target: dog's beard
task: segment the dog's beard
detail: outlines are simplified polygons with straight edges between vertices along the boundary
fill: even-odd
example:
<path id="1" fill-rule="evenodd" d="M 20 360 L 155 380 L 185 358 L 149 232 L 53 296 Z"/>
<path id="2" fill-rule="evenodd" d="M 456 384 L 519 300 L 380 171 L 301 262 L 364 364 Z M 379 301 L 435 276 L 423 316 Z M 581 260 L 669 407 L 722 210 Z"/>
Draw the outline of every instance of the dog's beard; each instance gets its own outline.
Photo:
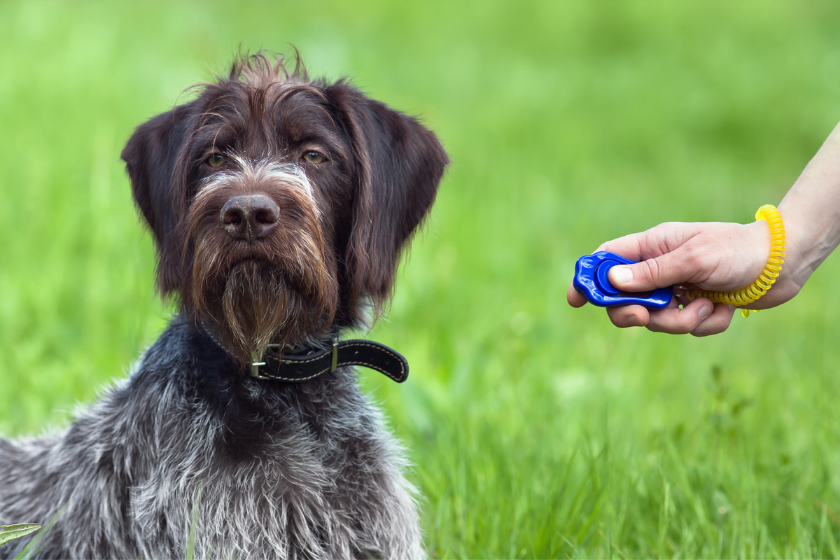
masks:
<path id="1" fill-rule="evenodd" d="M 294 293 L 289 290 L 281 275 L 273 273 L 257 261 L 248 260 L 233 267 L 226 279 L 221 299 L 221 320 L 219 324 L 220 336 L 237 357 L 249 359 L 253 356 L 258 358 L 264 354 L 269 344 L 283 337 L 283 327 L 288 323 L 293 310 L 299 307 Z"/>
<path id="2" fill-rule="evenodd" d="M 189 301 L 199 320 L 210 320 L 218 329 L 222 344 L 235 359 L 243 365 L 261 357 L 271 343 L 294 347 L 327 331 L 335 312 L 336 298 L 334 283 L 321 258 L 314 259 L 317 264 L 303 269 L 296 266 L 284 266 L 257 258 L 248 258 L 230 264 L 210 237 L 199 244 L 194 263 Z"/>

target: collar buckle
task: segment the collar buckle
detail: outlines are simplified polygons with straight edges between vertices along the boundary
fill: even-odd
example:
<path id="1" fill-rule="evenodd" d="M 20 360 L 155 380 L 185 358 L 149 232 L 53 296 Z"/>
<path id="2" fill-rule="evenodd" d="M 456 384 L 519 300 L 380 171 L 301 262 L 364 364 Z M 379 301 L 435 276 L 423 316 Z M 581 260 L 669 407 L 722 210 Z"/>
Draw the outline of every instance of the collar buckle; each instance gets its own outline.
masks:
<path id="1" fill-rule="evenodd" d="M 266 365 L 266 362 L 257 361 L 253 361 L 250 365 L 250 376 L 254 378 L 261 379 L 270 379 L 269 377 L 261 376 L 259 367 Z"/>
<path id="2" fill-rule="evenodd" d="M 330 372 L 334 372 L 337 368 L 338 360 L 338 343 L 339 345 L 338 337 L 333 338 L 332 352 L 332 356 L 331 363 Z"/>
<path id="3" fill-rule="evenodd" d="M 263 379 L 265 380 L 272 379 L 271 377 L 267 377 L 260 374 L 260 367 L 266 365 L 266 361 L 262 361 L 261 362 L 262 358 L 257 356 L 255 352 L 252 355 L 252 361 L 250 365 L 250 376 L 257 379 Z M 269 344 L 267 348 L 278 348 L 281 344 Z"/>

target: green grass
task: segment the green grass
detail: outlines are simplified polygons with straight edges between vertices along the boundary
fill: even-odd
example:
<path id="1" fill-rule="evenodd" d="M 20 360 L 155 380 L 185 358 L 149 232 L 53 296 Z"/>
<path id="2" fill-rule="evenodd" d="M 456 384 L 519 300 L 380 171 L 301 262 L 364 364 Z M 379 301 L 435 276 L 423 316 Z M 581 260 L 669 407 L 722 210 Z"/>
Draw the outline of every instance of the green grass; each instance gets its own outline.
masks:
<path id="1" fill-rule="evenodd" d="M 67 423 L 77 402 L 89 403 L 109 380 L 120 377 L 166 323 L 168 312 L 153 293 L 153 248 L 137 220 L 118 153 L 134 126 L 173 105 L 182 89 L 226 67 L 237 48 L 285 50 L 294 43 L 315 75 L 350 76 L 370 94 L 421 118 L 438 132 L 454 160 L 428 225 L 404 263 L 390 315 L 371 335 L 408 355 L 413 375 L 405 385 L 388 384 L 381 376 L 363 374 L 364 385 L 383 404 L 415 467 L 410 477 L 420 487 L 427 547 L 434 558 L 640 557 L 837 557 L 840 540 L 840 324 L 839 261 L 829 259 L 798 298 L 782 308 L 735 320 L 728 333 L 707 340 L 613 329 L 602 311 L 568 309 L 564 297 L 575 259 L 605 240 L 671 220 L 749 221 L 758 205 L 777 202 L 840 117 L 840 7 L 827 3 L 442 2 L 384 3 L 41 2 L 10 0 L 0 3 L 0 378 L 0 432 L 18 436 Z"/>

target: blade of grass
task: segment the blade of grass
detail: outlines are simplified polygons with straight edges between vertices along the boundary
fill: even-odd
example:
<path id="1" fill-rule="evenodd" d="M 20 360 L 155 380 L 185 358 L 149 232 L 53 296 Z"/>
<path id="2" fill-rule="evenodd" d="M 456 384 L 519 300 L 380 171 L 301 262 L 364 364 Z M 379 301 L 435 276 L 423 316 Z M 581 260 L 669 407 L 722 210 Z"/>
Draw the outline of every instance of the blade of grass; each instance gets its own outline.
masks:
<path id="1" fill-rule="evenodd" d="M 46 535 L 54 524 L 64 513 L 67 509 L 67 504 L 64 504 L 43 527 L 40 531 L 38 531 L 27 545 L 15 558 L 15 560 L 25 560 L 32 557 L 39 552 L 46 543 L 42 541 Z"/>
<path id="2" fill-rule="evenodd" d="M 186 560 L 193 560 L 195 551 L 195 547 L 196 533 L 198 521 L 199 511 L 202 493 L 202 485 L 199 484 L 196 494 L 196 496 L 192 511 L 190 527 L 187 546 L 186 554 L 185 556 Z"/>
<path id="3" fill-rule="evenodd" d="M 24 524 L 17 524 L 4 526 L 0 526 L 0 545 L 10 541 L 27 535 L 41 528 L 41 524 L 33 524 L 28 523 Z"/>

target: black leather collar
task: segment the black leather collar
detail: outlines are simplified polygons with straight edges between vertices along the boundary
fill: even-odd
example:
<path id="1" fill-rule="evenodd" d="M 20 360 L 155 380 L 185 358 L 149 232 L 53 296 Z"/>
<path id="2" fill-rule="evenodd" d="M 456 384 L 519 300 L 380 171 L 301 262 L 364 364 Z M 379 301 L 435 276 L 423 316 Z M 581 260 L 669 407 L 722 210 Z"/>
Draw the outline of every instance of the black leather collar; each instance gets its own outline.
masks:
<path id="1" fill-rule="evenodd" d="M 339 367 L 357 365 L 375 370 L 401 384 L 407 379 L 409 370 L 407 359 L 394 350 L 382 344 L 366 340 L 349 340 L 340 342 L 336 340 L 330 348 L 323 350 L 314 350 L 304 354 L 280 354 L 277 349 L 277 345 L 271 345 L 261 361 L 254 361 L 250 366 L 250 374 L 253 378 L 291 382 L 305 381 L 335 370 Z M 218 345 L 224 349 L 214 325 L 207 325 L 201 321 L 202 330 Z"/>

